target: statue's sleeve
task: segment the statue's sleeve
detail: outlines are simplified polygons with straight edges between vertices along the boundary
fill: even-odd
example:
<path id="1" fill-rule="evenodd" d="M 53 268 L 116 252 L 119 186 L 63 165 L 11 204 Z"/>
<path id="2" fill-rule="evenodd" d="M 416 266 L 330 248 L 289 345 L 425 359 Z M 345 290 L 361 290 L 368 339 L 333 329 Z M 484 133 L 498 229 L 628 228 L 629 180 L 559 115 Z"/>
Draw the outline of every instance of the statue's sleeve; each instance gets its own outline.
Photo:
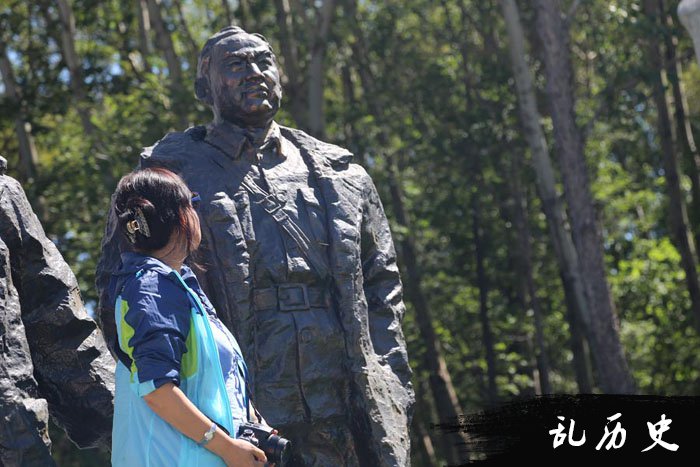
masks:
<path id="1" fill-rule="evenodd" d="M 107 217 L 107 221 L 101 245 L 101 255 L 97 266 L 95 283 L 98 296 L 98 304 L 96 312 L 97 321 L 103 333 L 109 349 L 115 357 L 116 332 L 114 310 L 114 303 L 110 303 L 108 288 L 112 274 L 118 270 L 121 262 L 118 233 L 116 230 L 116 217 L 113 206 L 114 202 L 114 198 L 112 197 Z"/>
<path id="2" fill-rule="evenodd" d="M 388 364 L 405 387 L 410 385 L 411 372 L 408 361 L 405 341 L 401 325 L 405 311 L 403 300 L 402 285 L 396 260 L 396 254 L 388 222 L 379 196 L 373 181 L 366 175 L 366 184 L 361 239 L 361 253 L 364 291 L 367 302 L 369 331 L 374 349 L 383 364 Z"/>
<path id="3" fill-rule="evenodd" d="M 10 252 L 13 281 L 18 292 L 22 317 L 40 394 L 47 400 L 50 412 L 58 425 L 63 427 L 73 441 L 81 447 L 110 446 L 114 385 L 114 364 L 95 321 L 88 316 L 81 299 L 76 278 L 54 244 L 47 238 L 19 183 L 11 179 L 2 194 L 0 214 L 0 233 Z"/>
<path id="4" fill-rule="evenodd" d="M 405 310 L 402 295 L 402 285 L 396 260 L 396 255 L 388 222 L 375 186 L 365 173 L 364 205 L 361 235 L 361 253 L 364 293 L 367 301 L 368 327 L 374 352 L 380 365 L 387 373 L 371 384 L 376 385 L 375 403 L 377 411 L 373 417 L 381 426 L 373 436 L 377 444 L 378 464 L 383 466 L 398 465 L 405 466 L 410 465 L 409 448 L 410 444 L 408 432 L 415 400 L 411 383 L 411 371 L 408 360 L 405 340 L 401 326 Z"/>

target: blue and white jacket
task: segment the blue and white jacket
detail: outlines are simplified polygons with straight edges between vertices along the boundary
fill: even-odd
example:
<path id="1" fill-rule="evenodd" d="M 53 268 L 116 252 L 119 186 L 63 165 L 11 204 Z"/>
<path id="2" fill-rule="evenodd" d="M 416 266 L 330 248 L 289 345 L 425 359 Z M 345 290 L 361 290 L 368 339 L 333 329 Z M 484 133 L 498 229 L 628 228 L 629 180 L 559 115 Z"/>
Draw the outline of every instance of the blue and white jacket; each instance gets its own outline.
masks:
<path id="1" fill-rule="evenodd" d="M 217 456 L 180 433 L 151 410 L 142 397 L 168 382 L 176 384 L 202 412 L 235 437 L 241 423 L 247 419 L 248 400 L 245 388 L 247 371 L 238 343 L 216 317 L 216 313 L 190 269 L 185 265 L 179 273 L 155 258 L 130 252 L 122 254 L 122 268 L 112 278 L 109 291 L 114 298 L 118 345 L 116 349 L 117 357 L 115 402 L 112 449 L 112 466 L 224 466 L 224 462 Z"/>

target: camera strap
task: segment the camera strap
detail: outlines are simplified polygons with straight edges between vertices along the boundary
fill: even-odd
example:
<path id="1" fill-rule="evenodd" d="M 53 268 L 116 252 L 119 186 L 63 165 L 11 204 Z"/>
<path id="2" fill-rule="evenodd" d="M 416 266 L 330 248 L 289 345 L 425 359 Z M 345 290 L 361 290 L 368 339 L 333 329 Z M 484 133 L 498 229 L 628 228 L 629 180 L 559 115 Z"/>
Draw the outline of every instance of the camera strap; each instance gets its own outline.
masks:
<path id="1" fill-rule="evenodd" d="M 246 416 L 249 422 L 251 421 L 250 410 L 251 405 L 255 415 L 257 419 L 257 423 L 261 423 L 263 419 L 256 407 L 253 400 L 252 393 L 249 386 L 248 381 L 245 374 L 243 374 L 243 378 L 245 383 L 245 387 L 246 393 L 248 397 L 248 403 L 246 407 Z M 240 368 L 239 366 L 239 371 L 241 371 Z"/>

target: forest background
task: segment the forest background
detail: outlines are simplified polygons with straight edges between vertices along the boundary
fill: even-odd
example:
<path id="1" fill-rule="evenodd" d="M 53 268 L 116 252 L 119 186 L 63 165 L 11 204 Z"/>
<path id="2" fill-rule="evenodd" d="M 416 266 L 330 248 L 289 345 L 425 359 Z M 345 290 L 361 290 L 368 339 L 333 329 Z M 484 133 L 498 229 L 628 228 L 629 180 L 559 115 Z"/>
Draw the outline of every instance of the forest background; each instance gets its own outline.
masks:
<path id="1" fill-rule="evenodd" d="M 700 237 L 700 156 L 694 137 L 700 133 L 700 75 L 690 39 L 678 20 L 676 0 L 631 0 L 325 0 L 0 0 L 0 153 L 8 159 L 8 174 L 21 181 L 44 227 L 77 276 L 88 310 L 95 308 L 94 276 L 109 200 L 119 178 L 135 167 L 141 147 L 151 145 L 167 132 L 210 121 L 210 110 L 193 97 L 197 52 L 208 36 L 230 23 L 267 36 L 277 54 L 285 90 L 279 121 L 350 149 L 375 180 L 389 216 L 399 256 L 407 307 L 404 326 L 418 401 L 412 427 L 413 465 L 435 465 L 465 458 L 432 424 L 519 398 L 551 393 L 632 393 L 666 395 L 700 395 L 700 290 L 696 245 Z M 54 426 L 53 451 L 59 465 L 104 465 L 108 458 L 97 450 L 78 451 Z"/>

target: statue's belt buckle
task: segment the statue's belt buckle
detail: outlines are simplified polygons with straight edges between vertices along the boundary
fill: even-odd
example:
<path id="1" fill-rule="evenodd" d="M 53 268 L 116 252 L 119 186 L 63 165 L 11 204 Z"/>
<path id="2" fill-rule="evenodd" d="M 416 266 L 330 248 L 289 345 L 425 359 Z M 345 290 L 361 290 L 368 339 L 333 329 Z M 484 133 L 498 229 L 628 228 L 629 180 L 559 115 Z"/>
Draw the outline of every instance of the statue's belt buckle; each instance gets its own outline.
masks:
<path id="1" fill-rule="evenodd" d="M 277 286 L 277 294 L 280 311 L 289 311 L 306 310 L 310 309 L 310 305 L 307 287 L 307 284 L 285 284 Z"/>

